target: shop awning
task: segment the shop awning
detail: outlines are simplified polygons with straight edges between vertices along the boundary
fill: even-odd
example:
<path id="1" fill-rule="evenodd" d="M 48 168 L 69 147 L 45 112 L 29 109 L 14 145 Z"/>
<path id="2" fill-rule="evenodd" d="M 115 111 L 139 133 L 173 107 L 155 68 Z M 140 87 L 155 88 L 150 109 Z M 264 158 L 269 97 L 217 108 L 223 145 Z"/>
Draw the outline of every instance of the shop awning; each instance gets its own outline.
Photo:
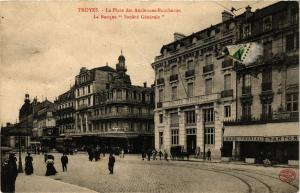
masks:
<path id="1" fill-rule="evenodd" d="M 299 141 L 299 123 L 297 122 L 286 122 L 282 123 L 269 123 L 265 124 L 245 125 L 225 126 L 224 135 L 224 141 L 245 141 L 268 142 L 274 142 L 295 141 Z"/>

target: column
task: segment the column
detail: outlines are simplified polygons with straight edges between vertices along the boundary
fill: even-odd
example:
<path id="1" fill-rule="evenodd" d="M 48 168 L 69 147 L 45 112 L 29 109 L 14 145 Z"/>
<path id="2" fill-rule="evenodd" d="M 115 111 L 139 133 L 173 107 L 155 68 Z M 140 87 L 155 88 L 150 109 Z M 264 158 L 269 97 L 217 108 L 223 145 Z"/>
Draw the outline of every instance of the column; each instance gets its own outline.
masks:
<path id="1" fill-rule="evenodd" d="M 179 145 L 180 145 L 184 146 L 184 150 L 186 150 L 186 136 L 185 127 L 184 112 L 180 110 L 182 109 L 178 108 L 179 125 Z"/>
<path id="2" fill-rule="evenodd" d="M 169 154 L 170 154 L 171 140 L 171 136 L 170 121 L 170 117 L 169 113 L 167 113 L 164 109 L 164 127 L 165 125 L 164 134 L 164 143 L 163 147 L 168 153 Z"/>
<path id="3" fill-rule="evenodd" d="M 203 113 L 201 109 L 200 109 L 198 105 L 195 106 L 196 122 L 196 136 L 197 134 L 196 138 L 197 142 L 196 143 L 197 148 L 200 148 L 200 152 L 204 153 L 203 152 L 203 147 L 204 143 L 203 136 L 204 132 L 203 123 Z"/>
<path id="4" fill-rule="evenodd" d="M 82 115 L 78 115 L 80 116 L 80 131 L 82 134 L 83 130 L 83 124 Z"/>
<path id="5" fill-rule="evenodd" d="M 222 138 L 222 129 L 223 125 L 221 121 L 221 113 L 223 109 L 219 109 L 219 105 L 215 102 L 214 107 L 214 119 L 215 135 L 215 139 L 214 150 L 212 152 L 212 157 L 215 159 L 219 159 L 221 158 L 221 154 Z"/>
<path id="6" fill-rule="evenodd" d="M 87 115 L 86 113 L 85 117 L 86 131 L 87 132 L 89 132 L 88 120 L 87 119 Z"/>

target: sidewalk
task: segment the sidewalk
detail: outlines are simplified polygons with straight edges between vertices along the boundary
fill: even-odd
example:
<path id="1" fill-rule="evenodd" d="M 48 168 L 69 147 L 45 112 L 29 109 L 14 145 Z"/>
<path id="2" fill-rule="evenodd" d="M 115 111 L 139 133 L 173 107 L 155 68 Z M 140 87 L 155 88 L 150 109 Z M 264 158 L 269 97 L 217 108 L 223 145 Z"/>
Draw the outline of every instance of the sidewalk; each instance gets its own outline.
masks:
<path id="1" fill-rule="evenodd" d="M 180 161 L 195 162 L 212 163 L 230 164 L 240 165 L 244 165 L 261 166 L 265 166 L 262 164 L 252 164 L 241 161 L 227 161 L 229 162 L 219 160 L 215 160 L 207 161 L 209 160 L 204 160 L 201 158 L 192 158 L 190 157 L 188 161 L 186 158 L 184 160 L 178 159 L 178 160 L 176 159 L 175 161 Z M 272 167 L 287 168 L 299 168 L 299 166 L 292 166 L 283 164 L 279 164 L 277 165 L 273 165 L 268 167 Z"/>
<path id="2" fill-rule="evenodd" d="M 16 192 L 28 192 L 32 193 L 36 192 L 38 193 L 42 193 L 49 192 L 47 193 L 54 192 L 58 192 L 62 193 L 66 192 L 71 193 L 83 193 L 81 192 L 88 193 L 95 193 L 97 192 L 86 188 L 56 180 L 43 176 L 32 175 L 28 176 L 23 173 L 20 173 L 17 178 L 16 183 Z"/>

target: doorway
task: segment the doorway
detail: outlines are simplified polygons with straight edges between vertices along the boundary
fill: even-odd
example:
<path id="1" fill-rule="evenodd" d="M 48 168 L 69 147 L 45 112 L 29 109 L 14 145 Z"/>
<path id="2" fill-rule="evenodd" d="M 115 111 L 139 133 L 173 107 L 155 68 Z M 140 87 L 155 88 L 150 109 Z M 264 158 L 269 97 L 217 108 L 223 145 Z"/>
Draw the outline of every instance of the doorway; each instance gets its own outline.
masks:
<path id="1" fill-rule="evenodd" d="M 190 154 L 195 154 L 196 146 L 196 135 L 187 135 L 186 138 L 187 148 L 187 152 Z"/>

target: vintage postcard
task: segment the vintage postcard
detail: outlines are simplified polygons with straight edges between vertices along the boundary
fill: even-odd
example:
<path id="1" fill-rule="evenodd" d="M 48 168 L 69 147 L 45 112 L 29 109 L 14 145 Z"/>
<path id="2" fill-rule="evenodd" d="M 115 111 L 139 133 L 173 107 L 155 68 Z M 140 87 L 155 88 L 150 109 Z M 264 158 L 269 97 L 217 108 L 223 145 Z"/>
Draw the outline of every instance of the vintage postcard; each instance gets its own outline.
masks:
<path id="1" fill-rule="evenodd" d="M 54 192 L 108 192 L 231 193 L 297 193 L 299 187 L 299 1 L 51 1 L 0 1 L 0 112 L 1 134 L 1 192 L 29 192 L 33 193 Z"/>

